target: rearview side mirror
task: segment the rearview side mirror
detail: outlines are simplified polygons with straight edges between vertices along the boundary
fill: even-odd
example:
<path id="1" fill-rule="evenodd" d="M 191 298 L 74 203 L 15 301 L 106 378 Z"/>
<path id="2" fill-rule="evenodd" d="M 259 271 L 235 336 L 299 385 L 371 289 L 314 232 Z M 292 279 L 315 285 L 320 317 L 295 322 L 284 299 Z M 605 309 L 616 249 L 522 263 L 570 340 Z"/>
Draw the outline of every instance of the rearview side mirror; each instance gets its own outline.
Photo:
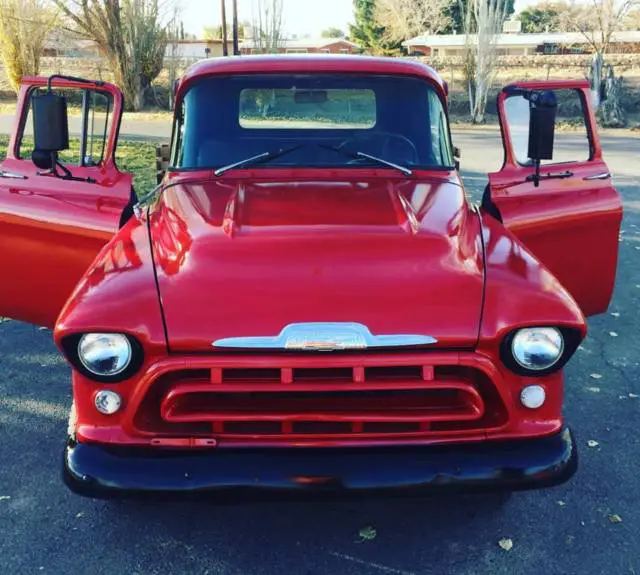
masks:
<path id="1" fill-rule="evenodd" d="M 461 149 L 457 146 L 453 146 L 453 153 L 455 165 L 455 169 L 459 171 L 460 165 L 461 153 Z"/>
<path id="2" fill-rule="evenodd" d="M 67 104 L 64 96 L 49 91 L 40 95 L 34 95 L 32 99 L 33 119 L 34 147 L 35 151 L 42 151 L 53 153 L 68 149 L 69 143 Z"/>
<path id="3" fill-rule="evenodd" d="M 554 137 L 557 106 L 557 100 L 554 92 L 548 91 L 547 92 L 531 93 L 530 98 L 529 138 L 528 145 L 528 156 L 533 162 L 543 160 L 551 160 L 553 156 Z"/>
<path id="4" fill-rule="evenodd" d="M 553 160 L 554 137 L 557 107 L 557 99 L 553 90 L 544 92 L 531 92 L 528 96 L 530 112 L 529 123 L 528 156 L 533 162 L 535 169 L 535 173 L 532 179 L 535 187 L 538 187 L 540 179 L 540 164 L 542 160 Z"/>

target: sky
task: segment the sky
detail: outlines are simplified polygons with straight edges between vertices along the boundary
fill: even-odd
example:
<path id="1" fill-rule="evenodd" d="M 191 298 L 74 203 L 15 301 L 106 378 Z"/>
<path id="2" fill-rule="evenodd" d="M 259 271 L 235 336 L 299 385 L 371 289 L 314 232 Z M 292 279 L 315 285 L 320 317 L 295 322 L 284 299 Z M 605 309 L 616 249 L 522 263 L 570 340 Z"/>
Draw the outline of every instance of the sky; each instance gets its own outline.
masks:
<path id="1" fill-rule="evenodd" d="M 283 0 L 283 27 L 287 35 L 310 36 L 320 36 L 321 32 L 330 27 L 336 27 L 348 33 L 348 24 L 353 20 L 353 0 Z M 186 31 L 201 37 L 203 27 L 220 24 L 220 0 L 179 0 L 183 13 L 183 19 Z M 237 0 L 238 6 L 239 20 L 252 21 L 252 8 L 257 0 Z M 516 12 L 530 4 L 535 3 L 535 0 L 516 0 Z M 227 0 L 227 16 L 229 23 L 231 19 L 231 0 Z"/>
<path id="2" fill-rule="evenodd" d="M 352 21 L 353 7 L 353 0 L 283 0 L 283 28 L 289 34 L 319 36 L 322 31 L 330 27 L 337 27 L 348 33 L 348 23 Z M 200 38 L 204 26 L 219 24 L 221 20 L 220 15 L 220 0 L 179 0 L 182 8 L 185 31 L 196 34 Z M 252 20 L 252 6 L 255 0 L 237 0 L 239 20 Z M 229 24 L 231 20 L 231 0 L 227 0 L 227 17 Z"/>

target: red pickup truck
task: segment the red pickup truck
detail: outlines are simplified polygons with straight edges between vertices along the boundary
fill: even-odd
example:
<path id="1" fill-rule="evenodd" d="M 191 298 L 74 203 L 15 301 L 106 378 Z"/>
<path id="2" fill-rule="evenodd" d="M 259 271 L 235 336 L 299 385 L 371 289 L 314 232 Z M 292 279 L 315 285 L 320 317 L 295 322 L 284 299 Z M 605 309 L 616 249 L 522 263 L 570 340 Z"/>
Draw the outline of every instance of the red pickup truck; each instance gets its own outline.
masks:
<path id="1" fill-rule="evenodd" d="M 265 56 L 206 60 L 192 66 L 178 83 L 169 167 L 156 190 L 134 193 L 131 176 L 118 170 L 115 158 L 124 97 L 115 85 L 67 77 L 27 78 L 20 93 L 15 128 L 0 174 L 0 315 L 54 328 L 55 342 L 71 366 L 73 399 L 64 458 L 64 480 L 74 492 L 95 497 L 208 493 L 225 498 L 271 495 L 410 494 L 456 489 L 511 491 L 560 484 L 576 472 L 576 444 L 562 417 L 564 367 L 586 334 L 585 317 L 607 310 L 614 284 L 622 208 L 600 148 L 588 84 L 579 80 L 518 83 L 503 88 L 498 100 L 505 164 L 489 177 L 481 206 L 472 204 L 465 195 L 449 130 L 446 83 L 428 66 L 410 60 L 340 56 Z M 568 93 L 579 102 L 590 150 L 587 161 L 553 161 L 556 107 Z M 66 105 L 78 105 L 81 116 L 68 117 Z"/>

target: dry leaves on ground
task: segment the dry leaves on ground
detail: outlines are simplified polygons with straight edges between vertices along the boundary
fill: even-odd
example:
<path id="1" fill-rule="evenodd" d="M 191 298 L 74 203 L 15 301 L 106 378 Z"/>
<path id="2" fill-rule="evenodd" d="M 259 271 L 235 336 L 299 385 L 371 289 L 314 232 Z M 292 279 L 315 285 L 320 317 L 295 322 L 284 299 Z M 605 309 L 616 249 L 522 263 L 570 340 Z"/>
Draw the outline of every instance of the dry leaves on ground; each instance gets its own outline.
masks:
<path id="1" fill-rule="evenodd" d="M 369 541 L 374 539 L 377 537 L 377 533 L 376 529 L 370 526 L 360 529 L 359 534 L 361 541 Z"/>
<path id="2" fill-rule="evenodd" d="M 513 543 L 512 539 L 508 538 L 503 538 L 498 541 L 498 545 L 504 550 L 506 551 L 510 551 L 513 547 Z"/>

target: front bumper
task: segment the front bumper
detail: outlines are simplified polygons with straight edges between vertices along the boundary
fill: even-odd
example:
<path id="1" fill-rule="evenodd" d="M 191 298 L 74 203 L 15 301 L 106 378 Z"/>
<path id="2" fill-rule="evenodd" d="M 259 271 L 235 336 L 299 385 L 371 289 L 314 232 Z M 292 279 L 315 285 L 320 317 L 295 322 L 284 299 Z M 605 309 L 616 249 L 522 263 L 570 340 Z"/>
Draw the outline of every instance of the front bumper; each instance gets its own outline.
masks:
<path id="1" fill-rule="evenodd" d="M 443 491 L 506 490 L 532 489 L 556 485 L 567 481 L 577 470 L 577 451 L 574 439 L 569 429 L 565 427 L 560 433 L 543 438 L 450 445 L 372 448 L 299 448 L 192 450 L 111 447 L 68 441 L 64 454 L 63 479 L 72 491 L 85 496 L 101 498 L 186 495 L 206 495 L 218 497 L 222 500 L 269 499 L 284 496 L 289 499 L 297 495 L 302 497 L 379 495 L 384 496 L 413 496 Z"/>

